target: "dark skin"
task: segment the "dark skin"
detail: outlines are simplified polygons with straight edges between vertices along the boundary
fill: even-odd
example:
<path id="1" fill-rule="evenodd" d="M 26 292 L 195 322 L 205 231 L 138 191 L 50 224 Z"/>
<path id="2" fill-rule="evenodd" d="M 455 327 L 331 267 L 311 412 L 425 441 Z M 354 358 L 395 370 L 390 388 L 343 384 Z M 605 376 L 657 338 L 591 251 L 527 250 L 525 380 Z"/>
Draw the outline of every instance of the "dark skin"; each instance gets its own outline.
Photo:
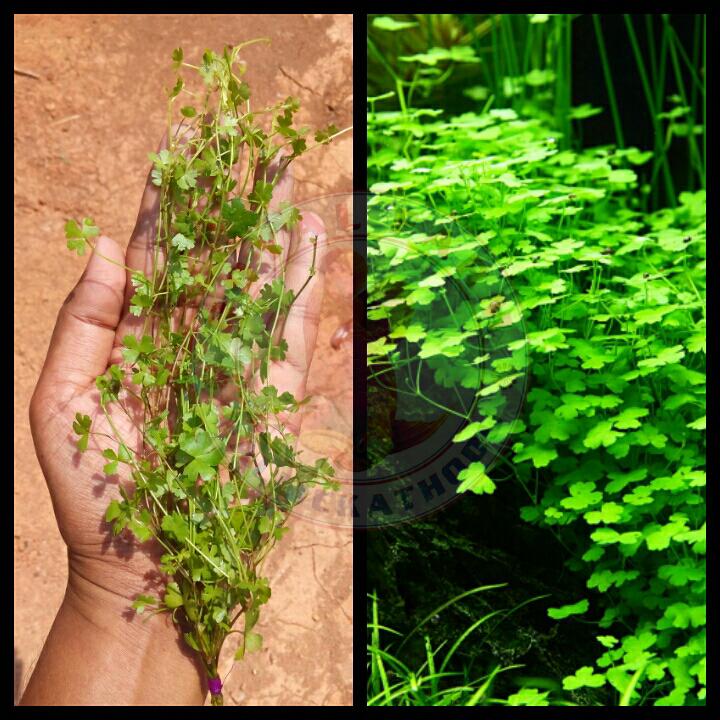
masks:
<path id="1" fill-rule="evenodd" d="M 158 571 L 159 548 L 151 543 L 140 545 L 132 538 L 113 538 L 103 518 L 110 498 L 120 494 L 103 473 L 102 443 L 91 439 L 87 453 L 78 453 L 72 423 L 77 412 L 93 417 L 93 429 L 112 434 L 100 408 L 95 378 L 121 359 L 122 338 L 129 333 L 142 334 L 142 321 L 127 312 L 132 292 L 129 270 L 151 270 L 159 190 L 148 181 L 127 251 L 109 237 L 99 237 L 81 279 L 63 304 L 30 406 L 30 421 L 36 452 L 49 489 L 59 530 L 68 548 L 68 583 L 65 596 L 21 701 L 21 705 L 200 705 L 208 693 L 205 675 L 168 614 L 137 617 L 130 607 L 137 594 L 157 592 L 164 580 Z M 302 400 L 315 347 L 323 289 L 323 257 L 326 247 L 322 220 L 311 213 L 305 213 L 295 239 L 285 232 L 280 240 L 286 250 L 281 257 L 289 287 L 300 286 L 308 274 L 308 253 L 290 253 L 291 243 L 318 236 L 318 271 L 288 314 L 284 332 L 290 349 L 285 360 L 274 364 L 270 373 L 270 383 Z M 139 435 L 126 415 L 116 408 L 110 415 L 123 436 L 138 447 Z M 290 170 L 277 183 L 272 205 L 292 199 L 293 182 Z M 120 476 L 116 482 L 128 482 L 129 478 Z"/>

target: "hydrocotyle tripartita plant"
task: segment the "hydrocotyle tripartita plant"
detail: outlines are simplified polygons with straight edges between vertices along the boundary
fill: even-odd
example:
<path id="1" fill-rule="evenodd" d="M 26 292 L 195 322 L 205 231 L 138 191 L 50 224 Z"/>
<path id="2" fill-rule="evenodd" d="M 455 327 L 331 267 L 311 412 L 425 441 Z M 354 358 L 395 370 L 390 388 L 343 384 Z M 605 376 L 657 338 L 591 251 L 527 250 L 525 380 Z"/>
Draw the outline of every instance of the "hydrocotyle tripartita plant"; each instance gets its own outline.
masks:
<path id="1" fill-rule="evenodd" d="M 316 272 L 317 237 L 310 237 L 309 248 L 298 248 L 309 259 L 306 279 L 286 279 L 287 239 L 300 224 L 300 211 L 287 202 L 271 203 L 275 187 L 291 162 L 308 150 L 308 128 L 293 128 L 298 101 L 291 97 L 271 107 L 252 111 L 240 53 L 253 40 L 217 53 L 206 51 L 199 66 L 184 62 L 182 49 L 173 51 L 174 69 L 194 69 L 203 79 L 199 91 L 189 89 L 180 75 L 169 95 L 167 142 L 158 153 L 151 153 L 152 179 L 160 194 L 150 272 L 133 271 L 130 312 L 140 320 L 142 331 L 123 338 L 123 363 L 114 364 L 96 380 L 102 411 L 113 436 L 95 431 L 90 416 L 77 414 L 74 425 L 79 451 L 87 451 L 90 435 L 95 435 L 107 461 L 104 473 L 133 479 L 108 506 L 106 517 L 115 535 L 130 531 L 141 543 L 156 542 L 163 548 L 160 569 L 168 578 L 162 596 L 139 595 L 133 604 L 137 612 L 171 612 L 187 643 L 201 657 L 214 706 L 224 703 L 217 665 L 221 647 L 241 615 L 245 621 L 235 659 L 261 646 L 262 637 L 254 631 L 261 607 L 271 595 L 267 579 L 260 574 L 263 561 L 286 530 L 287 515 L 311 485 L 337 487 L 332 467 L 325 458 L 308 465 L 299 458 L 295 445 L 293 416 L 305 402 L 273 385 L 272 363 L 285 359 L 288 348 L 283 331 L 287 315 Z M 99 231 L 87 217 L 80 224 L 71 219 L 65 226 L 69 248 L 82 253 Z M 333 125 L 314 134 L 315 146 L 329 142 L 339 131 Z M 119 430 L 117 418 L 129 418 L 130 435 Z"/>

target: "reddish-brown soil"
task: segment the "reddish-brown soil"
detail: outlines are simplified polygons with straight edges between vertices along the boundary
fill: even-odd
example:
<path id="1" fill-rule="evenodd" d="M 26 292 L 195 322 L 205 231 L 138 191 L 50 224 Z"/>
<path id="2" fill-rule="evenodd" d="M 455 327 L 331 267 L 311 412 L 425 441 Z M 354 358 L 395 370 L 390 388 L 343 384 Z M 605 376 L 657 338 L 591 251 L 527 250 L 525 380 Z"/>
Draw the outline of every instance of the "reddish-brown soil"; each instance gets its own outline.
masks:
<path id="1" fill-rule="evenodd" d="M 172 49 L 182 45 L 186 58 L 199 57 L 203 50 L 266 35 L 273 43 L 252 50 L 247 77 L 259 106 L 293 94 L 302 100 L 301 124 L 349 126 L 352 121 L 352 15 L 15 15 L 15 409 L 14 594 L 16 698 L 32 669 L 65 590 L 67 563 L 43 477 L 36 460 L 28 425 L 27 406 L 46 352 L 58 308 L 80 275 L 84 263 L 65 249 L 62 227 L 67 217 L 91 216 L 103 232 L 125 243 L 130 235 L 148 169 L 147 152 L 155 149 L 165 125 L 165 88 L 174 82 L 169 60 Z M 350 705 L 352 698 L 352 541 L 350 524 L 336 509 L 349 509 L 347 485 L 338 499 L 307 504 L 293 521 L 291 530 L 266 567 L 274 592 L 261 623 L 265 649 L 236 665 L 226 682 L 226 703 L 242 705 Z M 296 197 L 327 214 L 334 249 L 327 264 L 328 280 L 318 347 L 310 377 L 310 391 L 315 398 L 301 438 L 310 452 L 332 456 L 343 478 L 348 476 L 351 457 L 351 341 L 332 347 L 332 334 L 351 317 L 352 264 L 347 224 L 350 213 L 352 138 L 349 132 L 330 146 L 313 152 L 297 164 Z"/>

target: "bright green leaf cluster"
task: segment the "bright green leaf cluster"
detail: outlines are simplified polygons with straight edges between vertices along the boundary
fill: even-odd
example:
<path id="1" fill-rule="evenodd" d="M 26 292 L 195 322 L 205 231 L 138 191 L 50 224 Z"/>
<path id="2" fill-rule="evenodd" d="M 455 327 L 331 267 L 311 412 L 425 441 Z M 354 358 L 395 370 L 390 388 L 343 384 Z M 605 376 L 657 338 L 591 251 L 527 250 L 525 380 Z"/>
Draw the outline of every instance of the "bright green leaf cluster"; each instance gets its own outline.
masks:
<path id="1" fill-rule="evenodd" d="M 680 193 L 677 208 L 647 212 L 640 187 L 650 155 L 626 148 L 561 149 L 545 117 L 503 108 L 446 117 L 436 108 L 377 110 L 371 102 L 368 123 L 370 201 L 368 205 L 369 320 L 388 328 L 368 345 L 368 363 L 377 375 L 392 369 L 408 377 L 406 390 L 428 397 L 419 380 L 431 372 L 436 385 L 453 396 L 471 387 L 476 401 L 464 409 L 468 422 L 453 438 L 459 444 L 473 439 L 486 447 L 503 448 L 502 476 L 510 470 L 531 501 L 520 515 L 556 534 L 573 553 L 569 568 L 584 575 L 592 598 L 549 611 L 557 620 L 584 611 L 604 631 L 595 667 L 585 666 L 564 681 L 566 691 L 611 686 L 631 704 L 702 704 L 705 696 L 705 239 L 705 190 Z M 496 469 L 475 462 L 458 476 L 460 492 L 490 493 L 495 489 Z M 466 59 L 436 49 L 399 60 L 428 66 Z M 590 117 L 596 110 L 584 106 L 573 110 L 573 118 Z M 525 386 L 530 388 L 523 405 L 512 401 Z M 394 31 L 393 24 L 377 17 L 377 28 Z M 548 79 L 536 74 L 522 81 L 541 84 Z"/>

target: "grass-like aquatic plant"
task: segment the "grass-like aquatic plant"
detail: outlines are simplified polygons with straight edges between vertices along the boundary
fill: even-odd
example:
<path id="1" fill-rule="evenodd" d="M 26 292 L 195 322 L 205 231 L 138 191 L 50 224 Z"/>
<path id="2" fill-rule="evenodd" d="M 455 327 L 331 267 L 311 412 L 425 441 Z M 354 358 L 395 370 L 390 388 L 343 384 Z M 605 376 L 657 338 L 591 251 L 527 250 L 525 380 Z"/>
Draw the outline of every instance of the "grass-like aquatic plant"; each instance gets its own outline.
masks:
<path id="1" fill-rule="evenodd" d="M 367 627 L 368 643 L 367 649 L 368 659 L 367 702 L 369 706 L 475 706 L 479 705 L 544 706 L 549 705 L 550 691 L 543 691 L 527 683 L 506 698 L 494 697 L 493 685 L 500 674 L 519 670 L 523 664 L 497 665 L 486 671 L 475 670 L 458 661 L 464 645 L 476 643 L 478 635 L 484 631 L 493 619 L 502 620 L 509 618 L 520 606 L 507 610 L 493 610 L 473 621 L 454 638 L 449 638 L 435 646 L 426 630 L 428 625 L 438 618 L 441 613 L 477 593 L 502 588 L 503 584 L 477 587 L 452 597 L 421 620 L 408 634 L 404 635 L 380 622 L 380 605 L 376 595 L 369 595 L 370 611 Z M 422 634 L 424 657 L 420 665 L 414 666 L 406 649 L 407 642 L 416 635 Z M 575 704 L 558 697 L 554 704 L 569 705 Z M 526 601 L 523 605 L 541 599 L 540 596 Z"/>

